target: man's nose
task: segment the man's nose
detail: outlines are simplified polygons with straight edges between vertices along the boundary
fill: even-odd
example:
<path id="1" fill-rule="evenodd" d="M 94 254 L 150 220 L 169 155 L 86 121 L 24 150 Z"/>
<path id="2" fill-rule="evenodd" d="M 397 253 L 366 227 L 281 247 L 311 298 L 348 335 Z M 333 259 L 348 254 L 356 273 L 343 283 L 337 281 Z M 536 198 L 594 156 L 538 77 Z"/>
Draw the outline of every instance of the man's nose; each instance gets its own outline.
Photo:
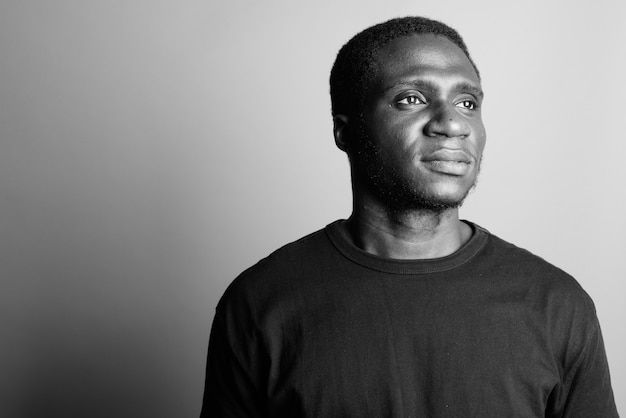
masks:
<path id="1" fill-rule="evenodd" d="M 427 136 L 435 138 L 438 137 L 445 137 L 452 138 L 457 137 L 464 138 L 470 134 L 470 130 L 469 125 L 462 114 L 460 114 L 456 107 L 451 104 L 441 104 L 433 108 L 430 119 L 424 127 L 424 131 Z"/>

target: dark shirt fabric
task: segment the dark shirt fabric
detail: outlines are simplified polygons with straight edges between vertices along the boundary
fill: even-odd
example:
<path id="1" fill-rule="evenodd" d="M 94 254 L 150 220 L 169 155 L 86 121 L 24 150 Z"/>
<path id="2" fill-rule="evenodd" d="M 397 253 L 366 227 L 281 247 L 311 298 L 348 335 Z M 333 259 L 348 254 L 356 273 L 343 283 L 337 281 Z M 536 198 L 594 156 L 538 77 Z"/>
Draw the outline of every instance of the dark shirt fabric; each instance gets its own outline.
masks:
<path id="1" fill-rule="evenodd" d="M 338 231 L 339 221 L 280 249 L 241 274 L 228 288 L 218 305 L 210 337 L 202 417 L 557 417 L 604 418 L 617 417 L 601 333 L 592 300 L 572 277 L 542 259 L 495 236 L 469 221 L 474 233 L 469 242 L 451 256 L 426 260 L 391 260 L 369 254 L 349 244 Z"/>

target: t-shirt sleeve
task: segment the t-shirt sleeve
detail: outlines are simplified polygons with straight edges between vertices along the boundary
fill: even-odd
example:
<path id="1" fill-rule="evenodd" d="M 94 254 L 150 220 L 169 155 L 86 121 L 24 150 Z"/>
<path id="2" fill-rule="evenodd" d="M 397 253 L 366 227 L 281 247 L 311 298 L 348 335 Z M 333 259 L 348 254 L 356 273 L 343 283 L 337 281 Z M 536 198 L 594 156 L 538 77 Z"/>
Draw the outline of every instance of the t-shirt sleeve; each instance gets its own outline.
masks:
<path id="1" fill-rule="evenodd" d="M 265 403 L 259 383 L 259 369 L 258 358 L 260 354 L 255 352 L 255 343 L 254 338 L 247 335 L 246 324 L 238 323 L 229 319 L 232 315 L 218 308 L 211 330 L 208 351 L 205 390 L 200 418 L 217 417 L 260 417 L 265 416 Z"/>
<path id="2" fill-rule="evenodd" d="M 559 407 L 561 414 L 555 415 L 564 418 L 608 418 L 619 417 L 617 412 L 611 385 L 608 365 L 602 336 L 599 324 L 594 311 L 593 320 L 590 324 L 588 337 L 581 353 L 570 369 L 566 371 L 561 392 L 558 397 L 560 398 Z"/>

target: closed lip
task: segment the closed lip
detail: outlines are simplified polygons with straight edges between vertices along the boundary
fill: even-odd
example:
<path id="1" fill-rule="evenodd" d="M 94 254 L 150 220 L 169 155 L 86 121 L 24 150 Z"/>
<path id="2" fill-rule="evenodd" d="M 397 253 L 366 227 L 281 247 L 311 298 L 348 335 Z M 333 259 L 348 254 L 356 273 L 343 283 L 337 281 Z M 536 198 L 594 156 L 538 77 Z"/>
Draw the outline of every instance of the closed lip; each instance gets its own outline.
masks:
<path id="1" fill-rule="evenodd" d="M 429 162 L 435 161 L 454 162 L 459 162 L 469 164 L 473 161 L 468 154 L 463 151 L 457 150 L 453 150 L 441 149 L 425 156 L 422 159 L 422 161 Z"/>

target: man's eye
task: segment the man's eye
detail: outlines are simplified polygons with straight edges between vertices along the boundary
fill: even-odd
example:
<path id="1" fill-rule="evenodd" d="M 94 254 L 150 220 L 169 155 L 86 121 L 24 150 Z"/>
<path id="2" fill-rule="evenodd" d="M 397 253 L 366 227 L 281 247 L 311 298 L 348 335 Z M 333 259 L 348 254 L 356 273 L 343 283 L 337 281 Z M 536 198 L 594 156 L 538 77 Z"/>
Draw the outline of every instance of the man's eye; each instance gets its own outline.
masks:
<path id="1" fill-rule="evenodd" d="M 397 104 L 406 105 L 410 105 L 423 104 L 423 102 L 418 96 L 412 95 L 413 96 L 408 96 L 401 99 L 397 101 Z"/>
<path id="2" fill-rule="evenodd" d="M 464 108 L 468 110 L 475 110 L 477 107 L 477 103 L 472 100 L 464 100 L 459 102 L 455 105 Z"/>

